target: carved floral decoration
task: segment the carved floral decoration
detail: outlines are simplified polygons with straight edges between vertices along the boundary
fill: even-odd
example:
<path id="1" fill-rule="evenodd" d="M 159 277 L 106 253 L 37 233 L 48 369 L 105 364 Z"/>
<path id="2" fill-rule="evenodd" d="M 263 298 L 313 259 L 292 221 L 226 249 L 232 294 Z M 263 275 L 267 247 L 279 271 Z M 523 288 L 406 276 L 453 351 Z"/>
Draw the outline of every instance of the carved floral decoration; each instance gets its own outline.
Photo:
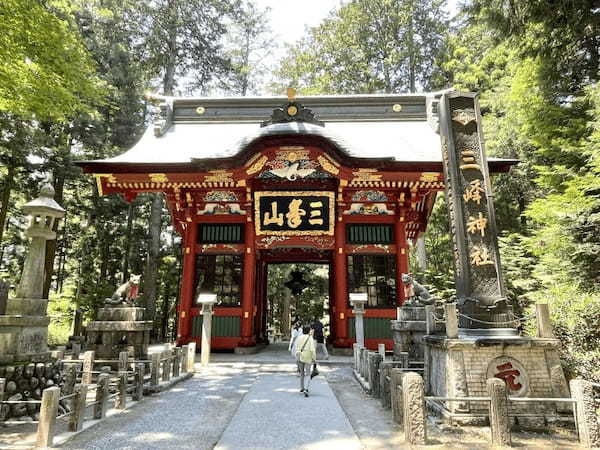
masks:
<path id="1" fill-rule="evenodd" d="M 203 210 L 198 210 L 198 215 L 212 215 L 229 214 L 240 215 L 246 213 L 241 208 L 239 203 L 220 204 L 216 203 L 207 203 Z"/>
<path id="2" fill-rule="evenodd" d="M 357 203 L 351 203 L 349 210 L 344 211 L 343 215 L 393 215 L 394 211 L 389 209 L 385 203 L 375 203 L 371 204 Z"/>
<path id="3" fill-rule="evenodd" d="M 205 194 L 204 201 L 211 202 L 229 202 L 233 201 L 234 202 L 238 200 L 236 194 L 230 191 L 210 191 Z"/>
<path id="4" fill-rule="evenodd" d="M 388 201 L 388 198 L 384 192 L 375 190 L 362 190 L 354 193 L 352 197 L 352 201 L 359 202 L 369 201 L 370 202 L 384 202 Z"/>

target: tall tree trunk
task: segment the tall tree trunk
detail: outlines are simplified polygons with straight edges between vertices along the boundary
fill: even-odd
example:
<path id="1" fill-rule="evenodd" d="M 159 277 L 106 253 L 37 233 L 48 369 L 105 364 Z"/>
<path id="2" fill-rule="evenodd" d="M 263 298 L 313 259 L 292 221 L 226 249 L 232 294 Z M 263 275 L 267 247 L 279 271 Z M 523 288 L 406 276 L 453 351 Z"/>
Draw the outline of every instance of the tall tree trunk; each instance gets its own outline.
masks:
<path id="1" fill-rule="evenodd" d="M 6 221 L 9 204 L 10 197 L 12 189 L 12 185 L 16 170 L 15 166 L 11 164 L 8 167 L 7 175 L 5 179 L 5 183 L 4 187 L 2 191 L 0 213 L 0 242 L 1 244 L 4 232 L 6 226 Z"/>
<path id="2" fill-rule="evenodd" d="M 125 242 L 125 247 L 123 256 L 122 269 L 122 283 L 124 283 L 128 280 L 129 276 L 129 263 L 130 259 L 131 247 L 133 225 L 133 221 L 135 214 L 135 210 L 134 201 L 131 201 L 128 206 L 127 221 L 126 235 Z"/>
<path id="3" fill-rule="evenodd" d="M 160 193 L 152 194 L 152 200 L 150 221 L 148 254 L 144 280 L 144 294 L 146 310 L 146 320 L 154 321 L 156 310 L 156 305 L 158 282 L 159 255 L 160 245 L 162 202 L 162 196 Z"/>
<path id="4" fill-rule="evenodd" d="M 411 2 L 410 9 L 410 14 L 408 32 L 409 58 L 409 89 L 411 93 L 416 92 L 416 70 L 415 53 L 414 30 L 414 20 L 415 8 L 413 2 Z"/>
<path id="5" fill-rule="evenodd" d="M 57 246 L 58 235 L 56 239 L 46 241 L 46 246 L 45 265 L 44 272 L 45 274 L 43 290 L 43 299 L 48 299 L 54 268 L 54 264 Z M 54 185 L 55 193 L 54 199 L 60 206 L 63 202 L 64 196 L 64 189 L 65 177 L 62 173 L 55 177 L 55 181 Z M 56 220 L 53 226 L 53 230 L 57 233 L 59 222 Z"/>
<path id="6" fill-rule="evenodd" d="M 283 298 L 280 322 L 281 324 L 281 328 L 280 333 L 286 338 L 290 337 L 291 327 L 290 321 L 291 305 L 291 299 L 289 293 L 284 293 Z M 296 317 L 298 314 L 296 310 Z"/>
<path id="7" fill-rule="evenodd" d="M 417 240 L 416 245 L 416 249 L 417 265 L 421 271 L 425 271 L 427 268 L 427 254 L 425 242 L 425 236 L 421 235 Z"/>

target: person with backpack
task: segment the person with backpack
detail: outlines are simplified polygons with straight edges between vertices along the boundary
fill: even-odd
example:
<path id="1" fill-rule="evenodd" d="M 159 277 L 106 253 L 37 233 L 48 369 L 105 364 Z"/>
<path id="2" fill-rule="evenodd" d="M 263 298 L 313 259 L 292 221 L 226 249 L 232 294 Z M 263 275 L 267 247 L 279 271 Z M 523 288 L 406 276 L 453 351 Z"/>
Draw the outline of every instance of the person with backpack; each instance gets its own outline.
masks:
<path id="1" fill-rule="evenodd" d="M 319 347 L 323 352 L 327 361 L 329 356 L 325 341 L 324 330 L 324 326 L 317 316 L 315 316 L 314 320 L 311 326 L 313 330 L 316 350 L 318 351 Z"/>
<path id="2" fill-rule="evenodd" d="M 306 376 L 310 377 L 311 365 L 316 362 L 316 350 L 310 326 L 303 326 L 303 334 L 296 339 L 296 357 L 300 374 L 300 392 L 308 398 L 308 390 L 305 386 L 305 378 Z"/>

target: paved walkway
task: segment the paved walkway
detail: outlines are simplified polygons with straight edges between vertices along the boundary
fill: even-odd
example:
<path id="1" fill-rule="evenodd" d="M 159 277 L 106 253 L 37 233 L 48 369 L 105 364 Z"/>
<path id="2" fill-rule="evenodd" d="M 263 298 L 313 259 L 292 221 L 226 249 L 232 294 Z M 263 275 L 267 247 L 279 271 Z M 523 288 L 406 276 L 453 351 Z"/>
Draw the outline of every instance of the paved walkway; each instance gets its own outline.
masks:
<path id="1" fill-rule="evenodd" d="M 268 347 L 257 355 L 214 354 L 209 371 L 196 374 L 193 378 L 120 414 L 79 435 L 62 447 L 66 449 L 208 449 L 215 448 L 223 450 L 243 449 L 362 449 L 361 443 L 326 379 L 326 375 L 338 369 L 323 365 L 319 376 L 312 380 L 308 399 L 299 392 L 299 379 L 296 375 L 295 365 L 284 344 Z M 333 357 L 330 363 L 347 365 L 349 357 Z"/>
<path id="2" fill-rule="evenodd" d="M 361 444 L 345 414 L 328 384 L 321 375 L 313 379 L 310 388 L 310 397 L 306 398 L 299 392 L 298 377 L 294 374 L 268 374 L 260 377 L 245 397 L 238 410 L 216 446 L 218 450 L 249 449 L 265 448 L 270 449 L 326 449 L 337 448 L 350 450 L 362 448 Z"/>

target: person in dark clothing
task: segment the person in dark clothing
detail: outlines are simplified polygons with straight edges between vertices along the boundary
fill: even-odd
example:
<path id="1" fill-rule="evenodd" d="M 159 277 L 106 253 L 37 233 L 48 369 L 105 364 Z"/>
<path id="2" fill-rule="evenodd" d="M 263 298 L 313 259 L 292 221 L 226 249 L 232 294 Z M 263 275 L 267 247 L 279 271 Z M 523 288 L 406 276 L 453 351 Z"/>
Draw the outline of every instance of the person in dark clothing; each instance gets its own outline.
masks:
<path id="1" fill-rule="evenodd" d="M 317 355 L 320 347 L 325 355 L 325 359 L 328 360 L 329 356 L 327 348 L 325 342 L 324 329 L 324 325 L 316 316 L 311 326 L 313 330 L 313 335 L 315 342 L 315 346 Z"/>

